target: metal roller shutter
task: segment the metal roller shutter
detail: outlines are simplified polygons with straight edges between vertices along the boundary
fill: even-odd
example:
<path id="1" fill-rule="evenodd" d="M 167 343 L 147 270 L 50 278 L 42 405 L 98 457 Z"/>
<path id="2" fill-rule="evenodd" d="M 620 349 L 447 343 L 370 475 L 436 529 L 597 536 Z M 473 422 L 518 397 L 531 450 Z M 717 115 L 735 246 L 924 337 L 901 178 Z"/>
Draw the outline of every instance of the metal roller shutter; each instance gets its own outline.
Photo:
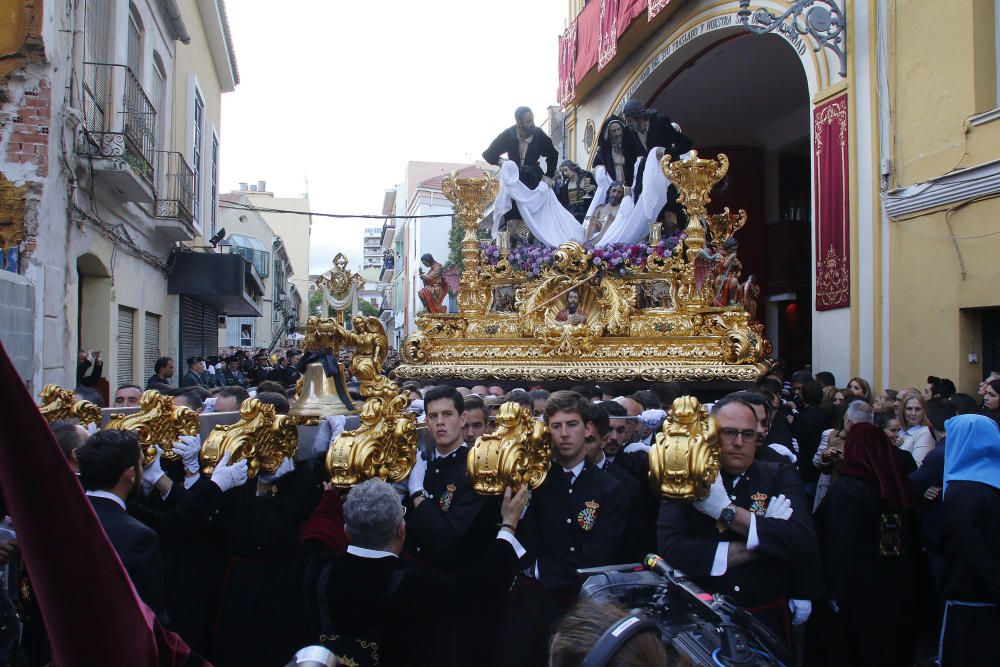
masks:
<path id="1" fill-rule="evenodd" d="M 160 316 L 152 313 L 145 313 L 144 334 L 144 377 L 149 377 L 154 374 L 155 362 L 161 356 L 160 347 Z M 180 367 L 179 363 L 176 367 Z"/>
<path id="2" fill-rule="evenodd" d="M 181 358 L 178 365 L 183 367 L 189 357 L 207 357 L 218 353 L 218 346 L 219 314 L 217 310 L 190 297 L 182 296 L 180 307 L 180 340 Z"/>
<path id="3" fill-rule="evenodd" d="M 135 310 L 124 306 L 119 306 L 118 317 L 117 358 L 117 380 L 118 386 L 135 383 L 133 366 L 134 352 L 134 324 Z"/>

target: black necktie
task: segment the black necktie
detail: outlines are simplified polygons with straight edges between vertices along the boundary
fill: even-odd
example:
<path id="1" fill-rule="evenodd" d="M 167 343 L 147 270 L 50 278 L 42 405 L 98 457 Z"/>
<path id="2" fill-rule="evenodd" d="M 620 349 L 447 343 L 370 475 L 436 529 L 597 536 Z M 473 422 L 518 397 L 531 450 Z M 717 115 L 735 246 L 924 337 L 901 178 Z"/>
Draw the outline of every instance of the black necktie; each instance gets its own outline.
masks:
<path id="1" fill-rule="evenodd" d="M 564 473 L 567 486 L 571 486 L 575 478 L 574 472 L 571 470 L 565 470 Z"/>

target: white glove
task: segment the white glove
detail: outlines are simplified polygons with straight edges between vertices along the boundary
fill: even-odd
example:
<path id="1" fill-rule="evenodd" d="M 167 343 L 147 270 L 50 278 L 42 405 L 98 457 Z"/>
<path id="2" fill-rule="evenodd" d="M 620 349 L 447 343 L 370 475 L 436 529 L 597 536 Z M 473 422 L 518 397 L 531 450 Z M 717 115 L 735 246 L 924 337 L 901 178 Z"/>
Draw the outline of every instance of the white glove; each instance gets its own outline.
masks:
<path id="1" fill-rule="evenodd" d="M 216 370 L 214 366 L 212 365 L 206 365 L 206 370 L 209 374 L 214 375 L 215 375 Z"/>
<path id="2" fill-rule="evenodd" d="M 410 473 L 407 482 L 408 495 L 412 495 L 423 490 L 424 479 L 427 471 L 427 462 L 422 452 L 418 450 L 416 463 Z"/>
<path id="3" fill-rule="evenodd" d="M 638 417 L 639 421 L 646 427 L 650 429 L 656 429 L 661 426 L 667 415 L 665 411 L 661 409 L 652 409 L 643 411 Z"/>
<path id="4" fill-rule="evenodd" d="M 765 512 L 765 518 L 774 518 L 783 520 L 787 520 L 792 516 L 793 512 L 791 501 L 782 494 L 772 499 L 768 505 Z"/>
<path id="5" fill-rule="evenodd" d="M 248 477 L 248 461 L 244 459 L 234 464 L 229 465 L 229 453 L 227 452 L 222 457 L 211 476 L 211 481 L 214 483 L 224 492 L 241 485 L 247 481 Z"/>
<path id="6" fill-rule="evenodd" d="M 811 613 L 813 603 L 809 600 L 795 599 L 789 599 L 788 603 L 792 616 L 792 625 L 801 625 L 807 621 Z"/>
<path id="7" fill-rule="evenodd" d="M 731 504 L 731 500 L 725 488 L 721 475 L 718 475 L 712 485 L 709 492 L 708 496 L 703 500 L 693 502 L 693 506 L 699 511 L 713 519 L 717 519 L 720 517 L 722 510 Z"/>
<path id="8" fill-rule="evenodd" d="M 164 475 L 160 462 L 160 451 L 157 447 L 157 453 L 153 460 L 148 466 L 144 466 L 142 474 L 142 482 L 143 492 L 147 495 L 151 493 L 154 486 Z"/>
<path id="9" fill-rule="evenodd" d="M 327 451 L 333 439 L 337 437 L 344 430 L 346 421 L 344 416 L 327 416 L 320 422 L 316 437 L 314 441 L 313 451 Z"/>
<path id="10" fill-rule="evenodd" d="M 183 466 L 186 472 L 191 473 L 198 473 L 200 468 L 199 458 L 201 445 L 201 440 L 199 435 L 192 436 L 180 435 L 178 441 L 173 442 L 173 449 L 181 458 Z"/>
<path id="11" fill-rule="evenodd" d="M 217 397 L 212 396 L 204 400 L 202 414 L 209 414 L 214 412 L 214 407 Z"/>
<path id="12" fill-rule="evenodd" d="M 651 446 L 644 443 L 640 441 L 641 442 L 635 442 L 630 444 L 625 447 L 624 452 L 629 453 L 640 452 L 645 452 L 647 453 L 651 451 Z"/>

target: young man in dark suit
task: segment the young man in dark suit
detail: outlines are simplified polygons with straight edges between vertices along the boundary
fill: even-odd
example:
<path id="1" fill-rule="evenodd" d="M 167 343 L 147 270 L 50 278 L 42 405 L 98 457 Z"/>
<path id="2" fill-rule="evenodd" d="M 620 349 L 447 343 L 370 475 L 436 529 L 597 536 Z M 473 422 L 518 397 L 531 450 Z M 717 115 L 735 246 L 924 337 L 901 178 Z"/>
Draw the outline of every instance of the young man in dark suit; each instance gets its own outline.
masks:
<path id="1" fill-rule="evenodd" d="M 126 500 L 140 492 L 142 483 L 142 454 L 135 434 L 129 431 L 113 430 L 102 430 L 91 436 L 84 445 L 75 451 L 81 482 L 110 541 L 118 554 L 140 597 L 161 619 L 165 608 L 160 544 L 156 532 L 129 515 L 126 510 Z"/>
<path id="2" fill-rule="evenodd" d="M 582 582 L 576 569 L 618 563 L 627 521 L 629 498 L 624 487 L 615 477 L 587 461 L 586 435 L 592 429 L 591 402 L 574 392 L 558 391 L 550 396 L 545 408 L 546 422 L 551 432 L 553 461 L 544 483 L 534 491 L 530 505 L 518 529 L 518 536 L 528 553 L 521 563 L 525 568 L 511 589 L 498 636 L 497 665 L 545 665 L 549 638 L 554 625 L 576 600 Z"/>

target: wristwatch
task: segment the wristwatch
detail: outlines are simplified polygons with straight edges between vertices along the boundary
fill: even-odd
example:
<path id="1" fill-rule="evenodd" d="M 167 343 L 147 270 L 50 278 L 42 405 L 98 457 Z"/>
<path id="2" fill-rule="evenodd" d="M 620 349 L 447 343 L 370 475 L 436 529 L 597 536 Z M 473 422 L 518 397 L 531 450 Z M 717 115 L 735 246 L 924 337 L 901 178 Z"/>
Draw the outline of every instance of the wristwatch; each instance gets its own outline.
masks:
<path id="1" fill-rule="evenodd" d="M 719 518 L 719 522 L 727 528 L 732 524 L 736 517 L 735 505 L 730 504 L 721 511 Z"/>

